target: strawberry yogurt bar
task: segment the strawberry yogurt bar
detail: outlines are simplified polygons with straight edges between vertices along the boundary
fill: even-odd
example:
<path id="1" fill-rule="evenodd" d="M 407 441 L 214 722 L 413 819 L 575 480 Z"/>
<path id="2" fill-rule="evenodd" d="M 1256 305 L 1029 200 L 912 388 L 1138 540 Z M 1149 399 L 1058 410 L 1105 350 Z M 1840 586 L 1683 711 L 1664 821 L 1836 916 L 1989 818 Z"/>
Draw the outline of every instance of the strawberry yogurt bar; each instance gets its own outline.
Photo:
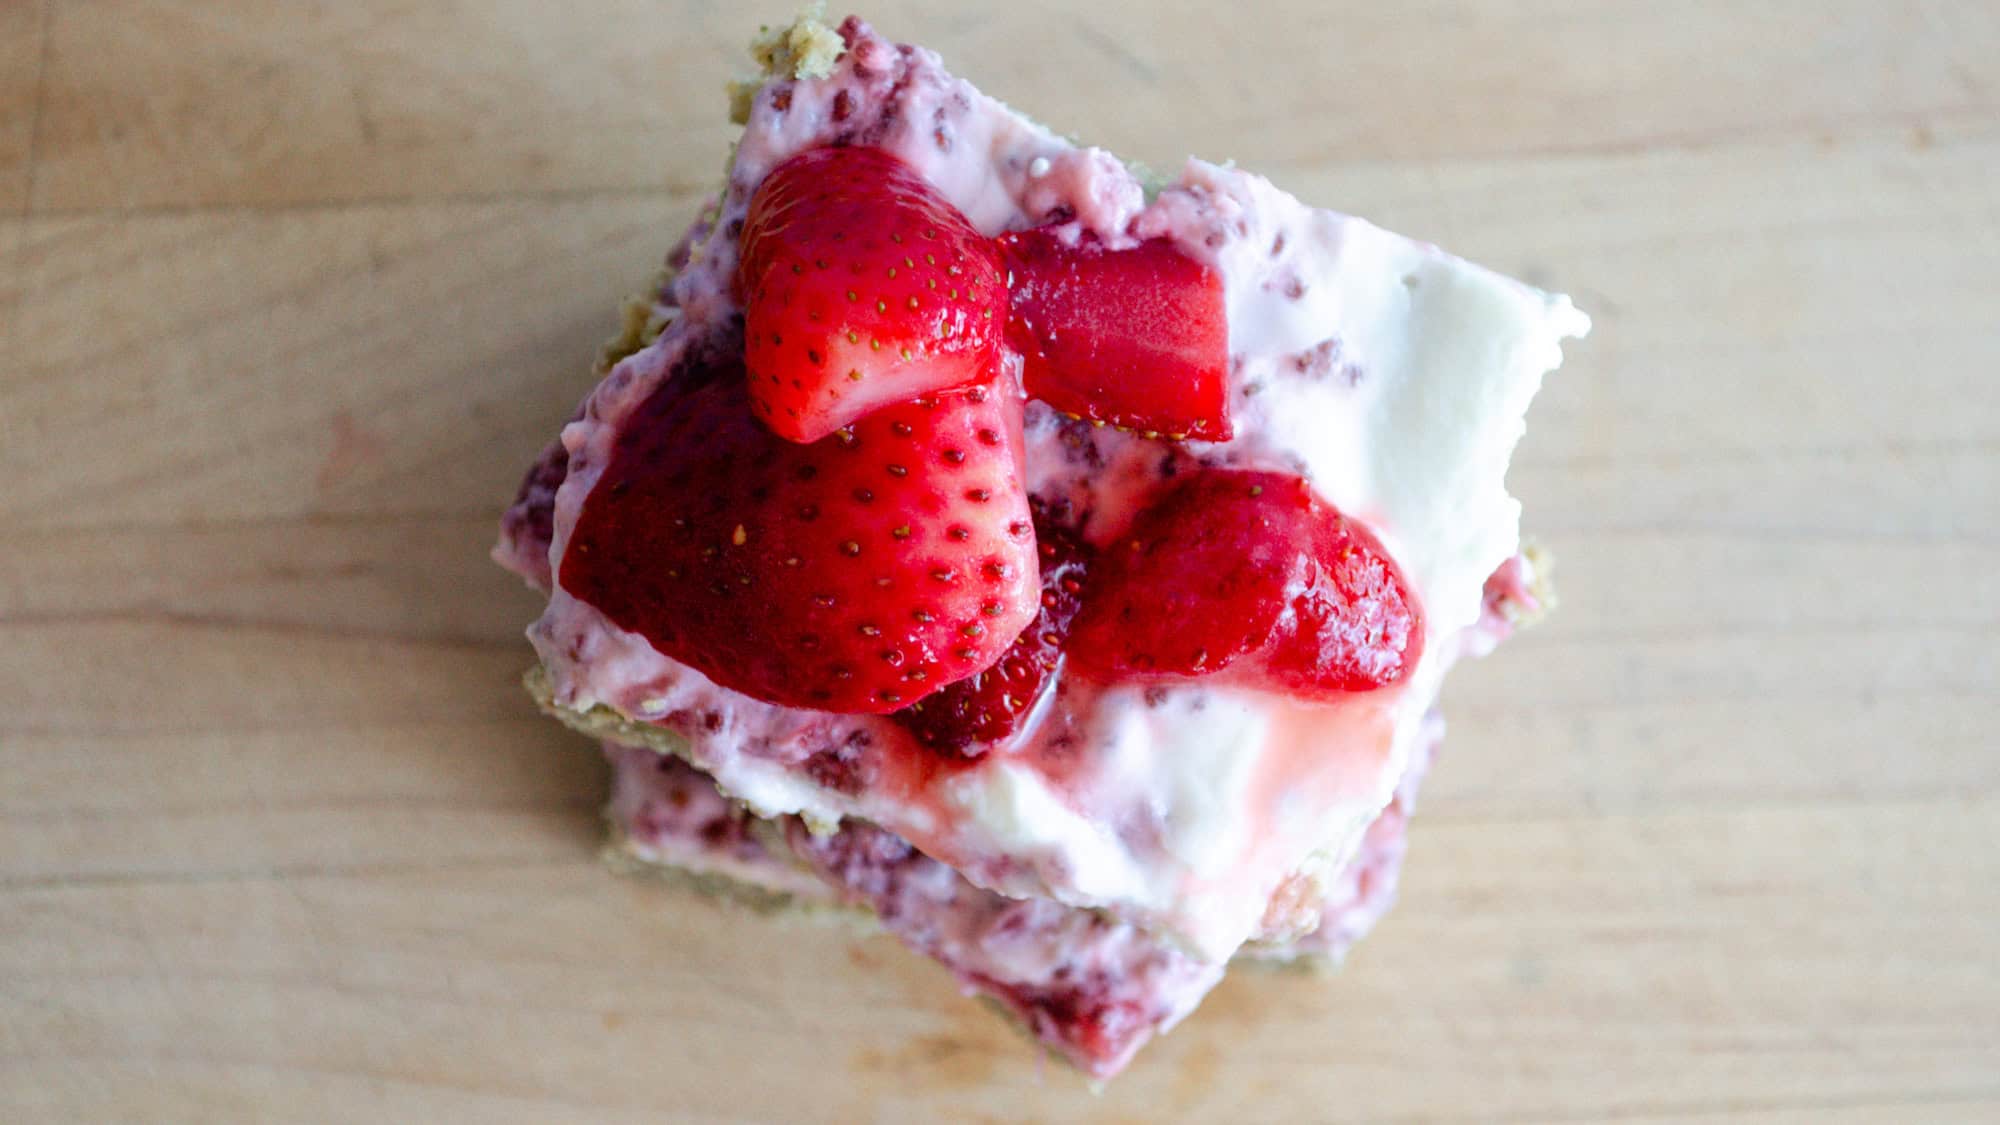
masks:
<path id="1" fill-rule="evenodd" d="M 666 274 L 632 308 L 600 382 L 525 479 L 494 556 L 550 597 L 529 635 L 539 659 L 528 686 L 549 713 L 607 743 L 615 854 L 782 901 L 863 910 L 1094 1078 L 1116 1074 L 1146 1040 L 1189 1014 L 1233 960 L 1337 959 L 1389 906 L 1415 788 L 1439 738 L 1438 687 L 1456 658 L 1486 653 L 1545 605 L 1546 565 L 1523 550 L 1504 474 L 1539 382 L 1589 323 L 1570 303 L 1348 216 L 1311 208 L 1249 172 L 1192 160 L 1174 180 L 1151 183 L 1103 150 L 1074 145 L 951 76 L 934 53 L 888 41 L 854 18 L 834 29 L 807 17 L 759 40 L 764 77 L 739 91 L 740 137 L 723 188 L 668 258 Z"/>

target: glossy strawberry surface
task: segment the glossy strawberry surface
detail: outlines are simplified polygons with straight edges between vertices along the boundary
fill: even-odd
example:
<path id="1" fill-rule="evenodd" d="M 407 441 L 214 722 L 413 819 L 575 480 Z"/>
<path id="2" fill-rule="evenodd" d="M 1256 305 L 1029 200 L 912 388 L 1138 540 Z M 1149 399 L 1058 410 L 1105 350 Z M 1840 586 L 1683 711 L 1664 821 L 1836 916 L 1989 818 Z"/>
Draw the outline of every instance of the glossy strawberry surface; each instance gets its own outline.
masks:
<path id="1" fill-rule="evenodd" d="M 998 368 L 1007 298 L 995 248 L 919 174 L 881 149 L 831 146 L 802 152 L 771 171 L 752 198 L 741 241 L 737 283 L 745 305 L 746 353 L 752 409 L 776 433 L 792 441 L 813 442 L 881 407 L 992 378 Z"/>
<path id="2" fill-rule="evenodd" d="M 753 417 L 740 371 L 726 370 L 689 387 L 679 378 L 662 385 L 629 419 L 601 478 L 585 503 L 558 569 L 559 584 L 662 652 L 728 687 L 776 704 L 841 712 L 888 712 L 992 666 L 1039 610 L 1034 532 L 1021 478 L 1020 401 L 991 387 L 975 386 L 884 408 L 818 442 L 802 445 L 775 437 Z"/>

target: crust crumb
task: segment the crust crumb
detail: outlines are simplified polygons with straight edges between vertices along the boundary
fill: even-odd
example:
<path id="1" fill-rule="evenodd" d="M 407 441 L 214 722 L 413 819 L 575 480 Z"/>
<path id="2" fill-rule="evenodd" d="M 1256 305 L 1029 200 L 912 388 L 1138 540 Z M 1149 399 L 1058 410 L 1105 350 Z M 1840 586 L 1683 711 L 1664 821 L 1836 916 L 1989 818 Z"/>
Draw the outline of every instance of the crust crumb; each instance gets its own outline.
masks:
<path id="1" fill-rule="evenodd" d="M 737 125 L 747 124 L 755 96 L 768 80 L 822 78 L 829 77 L 847 46 L 838 32 L 824 22 L 825 4 L 821 0 L 806 6 L 790 25 L 763 28 L 751 44 L 751 55 L 762 73 L 758 78 L 734 81 L 729 84 L 730 120 Z"/>
<path id="2" fill-rule="evenodd" d="M 628 297 L 621 307 L 621 322 L 619 331 L 604 344 L 595 368 L 596 374 L 602 377 L 618 362 L 651 344 L 672 320 L 676 310 L 661 307 L 659 295 L 672 283 L 675 271 L 669 267 L 659 270 L 645 289 Z"/>
<path id="3" fill-rule="evenodd" d="M 767 77 L 822 78 L 831 75 L 834 65 L 845 50 L 845 43 L 837 32 L 824 22 L 825 3 L 817 2 L 808 5 L 788 27 L 763 29 L 750 46 L 752 55 Z"/>
<path id="4" fill-rule="evenodd" d="M 747 126 L 756 93 L 762 88 L 763 83 L 762 79 L 738 79 L 729 81 L 727 88 L 729 103 L 729 120 L 733 125 Z"/>
<path id="5" fill-rule="evenodd" d="M 1533 601 L 1532 607 L 1518 615 L 1512 623 L 1519 627 L 1534 624 L 1558 607 L 1559 602 L 1552 574 L 1555 562 L 1554 555 L 1538 542 L 1528 541 L 1523 544 L 1522 551 L 1530 572 L 1528 591 Z"/>

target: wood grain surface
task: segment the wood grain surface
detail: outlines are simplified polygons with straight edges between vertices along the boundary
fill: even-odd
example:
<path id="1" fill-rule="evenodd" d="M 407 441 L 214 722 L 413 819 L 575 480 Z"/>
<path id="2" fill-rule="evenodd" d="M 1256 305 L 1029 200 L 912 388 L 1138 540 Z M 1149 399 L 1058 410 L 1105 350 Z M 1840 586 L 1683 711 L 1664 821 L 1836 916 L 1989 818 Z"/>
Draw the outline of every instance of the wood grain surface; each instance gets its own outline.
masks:
<path id="1" fill-rule="evenodd" d="M 1243 973 L 1102 1095 L 1092 1095 L 888 939 L 764 919 L 602 871 L 593 857 L 604 777 L 587 746 L 534 716 L 515 685 L 536 600 L 483 556 L 519 472 L 588 386 L 587 359 L 725 159 L 722 88 L 755 24 L 785 10 L 712 1 L 0 0 L 0 916 L 0 1121 L 1311 1120 L 2000 1121 L 2000 169 L 2000 7 L 1984 0 L 1186 5 L 874 5 L 879 27 L 939 48 L 962 74 L 1041 118 L 1160 167 L 1191 151 L 1260 168 L 1298 192 L 1575 295 L 1598 325 L 1542 396 L 1510 481 L 1560 562 L 1561 614 L 1450 685 L 1451 739 L 1416 825 L 1403 905 L 1334 980 Z"/>

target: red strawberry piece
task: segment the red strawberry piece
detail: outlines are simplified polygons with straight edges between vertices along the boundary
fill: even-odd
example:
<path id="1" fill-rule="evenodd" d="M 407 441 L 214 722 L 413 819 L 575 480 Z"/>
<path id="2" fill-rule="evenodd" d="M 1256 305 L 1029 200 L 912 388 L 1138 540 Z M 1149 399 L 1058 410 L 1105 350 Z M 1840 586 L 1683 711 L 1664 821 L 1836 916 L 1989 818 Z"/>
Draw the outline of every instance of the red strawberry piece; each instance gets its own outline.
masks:
<path id="1" fill-rule="evenodd" d="M 990 379 L 999 366 L 1005 285 L 993 246 L 916 171 L 881 150 L 861 146 L 808 149 L 771 171 L 750 201 L 737 280 L 746 309 L 746 356 L 753 410 L 776 434 L 796 442 L 814 442 L 882 406 Z"/>
<path id="2" fill-rule="evenodd" d="M 886 407 L 819 442 L 804 445 L 778 439 L 754 419 L 740 370 L 729 359 L 723 375 L 684 389 L 682 375 L 662 385 L 628 422 L 600 479 L 587 498 L 557 570 L 561 586 L 668 655 L 732 689 L 775 704 L 851 713 L 890 712 L 994 664 L 1037 613 L 1038 574 L 1030 512 L 1021 481 L 1020 399 L 982 385 Z"/>
<path id="3" fill-rule="evenodd" d="M 1037 504 L 1035 516 L 1041 579 L 1040 612 L 1003 656 L 992 667 L 946 687 L 893 716 L 925 745 L 949 755 L 977 759 L 992 745 L 1010 737 L 1030 715 L 1055 680 L 1072 621 L 1082 604 L 1089 549 L 1071 530 L 1055 522 Z"/>
<path id="4" fill-rule="evenodd" d="M 1075 625 L 1068 654 L 1075 667 L 1101 678 L 1226 675 L 1234 680 L 1312 699 L 1386 687 L 1406 674 L 1420 656 L 1423 631 L 1418 603 L 1387 553 L 1367 530 L 1319 499 L 1302 478 L 1279 473 L 1207 469 L 1176 484 L 1139 516 L 1128 536 L 1104 550 L 1093 575 L 1091 597 Z"/>
<path id="5" fill-rule="evenodd" d="M 1045 228 L 1003 234 L 999 240 L 1010 274 L 1012 297 L 1009 339 L 1024 355 L 1026 392 L 1063 412 L 1156 436 L 1226 442 L 1234 434 L 1228 415 L 1228 337 L 1221 277 L 1165 240 L 1148 241 L 1126 250 L 1108 250 L 1090 239 L 1070 245 Z"/>

